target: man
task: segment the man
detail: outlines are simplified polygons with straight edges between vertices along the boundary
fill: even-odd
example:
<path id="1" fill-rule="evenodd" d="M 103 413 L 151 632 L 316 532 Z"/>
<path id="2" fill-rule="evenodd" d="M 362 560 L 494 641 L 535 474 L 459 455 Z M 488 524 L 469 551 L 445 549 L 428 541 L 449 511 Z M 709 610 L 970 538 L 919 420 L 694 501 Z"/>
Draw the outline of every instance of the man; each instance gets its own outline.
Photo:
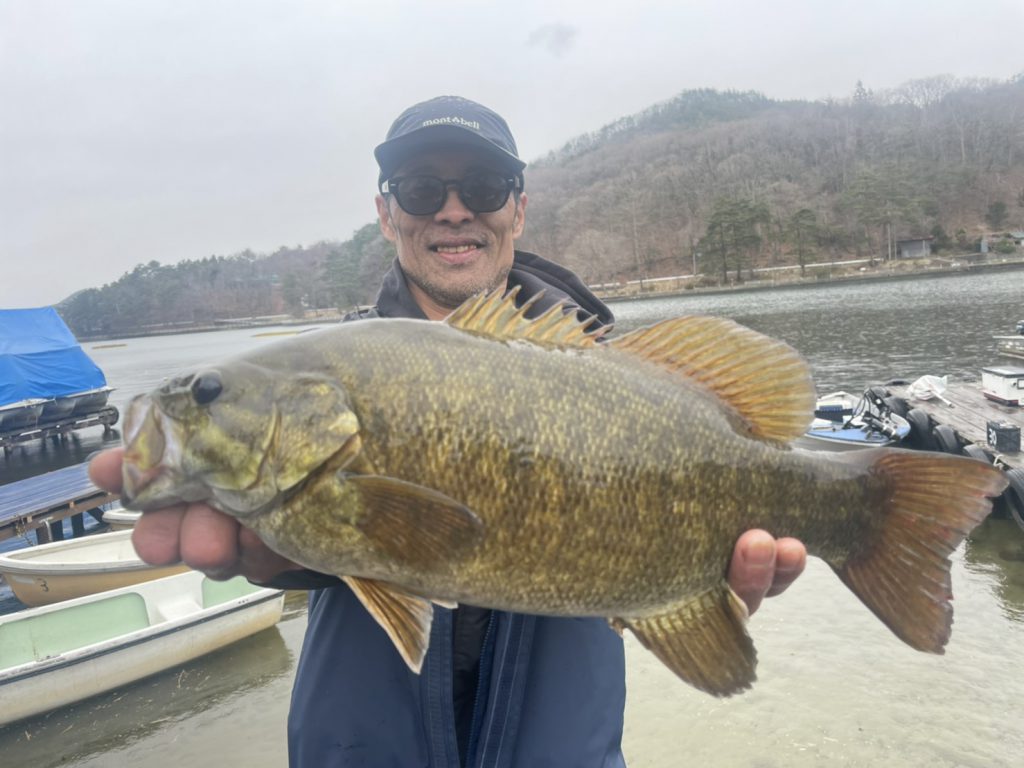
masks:
<path id="1" fill-rule="evenodd" d="M 294 686 L 289 721 L 289 749 L 292 766 L 339 766 L 456 768 L 461 765 L 511 768 L 624 766 L 620 747 L 625 691 L 622 641 L 605 620 L 526 616 L 465 606 L 453 611 L 436 609 L 429 650 L 420 676 L 410 672 L 383 632 L 350 591 L 334 577 L 308 572 L 267 549 L 251 532 L 202 503 L 149 512 L 138 522 L 133 540 L 141 557 L 155 565 L 181 561 L 222 579 L 239 573 L 258 583 L 311 589 L 308 628 Z M 513 247 L 525 224 L 524 166 L 506 122 L 491 110 L 462 98 L 442 97 L 415 105 L 400 115 L 375 153 L 380 169 L 377 209 L 383 235 L 396 246 L 397 258 L 384 279 L 374 308 L 363 315 L 440 320 L 467 298 L 483 291 L 519 286 L 522 300 L 544 291 L 536 313 L 561 300 L 604 325 L 612 321 L 611 313 L 571 271 Z M 753 612 L 764 596 L 779 593 L 802 571 L 806 551 L 795 539 L 774 540 L 764 531 L 749 531 L 739 539 L 729 571 L 729 583 Z M 91 471 L 99 486 L 119 490 L 120 451 L 109 451 L 94 459 Z"/>

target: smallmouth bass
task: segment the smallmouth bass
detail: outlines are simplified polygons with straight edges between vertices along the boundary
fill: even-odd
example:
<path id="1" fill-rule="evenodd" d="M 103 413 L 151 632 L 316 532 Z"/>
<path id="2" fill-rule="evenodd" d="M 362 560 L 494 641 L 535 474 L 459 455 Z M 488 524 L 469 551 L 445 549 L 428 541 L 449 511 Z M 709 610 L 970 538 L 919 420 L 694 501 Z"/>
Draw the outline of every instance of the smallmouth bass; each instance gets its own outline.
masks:
<path id="1" fill-rule="evenodd" d="M 557 308 L 529 321 L 511 293 L 470 299 L 443 322 L 391 319 L 367 320 L 288 340 L 180 378 L 132 401 L 125 421 L 124 506 L 148 511 L 182 501 L 205 501 L 251 527 L 273 550 L 311 569 L 341 576 L 383 628 L 410 667 L 418 672 L 427 648 L 433 605 L 467 604 L 535 614 L 606 617 L 616 630 L 629 629 L 683 680 L 714 695 L 729 695 L 751 686 L 757 657 L 745 627 L 746 609 L 724 578 L 736 537 L 752 527 L 801 538 L 898 637 L 919 650 L 941 653 L 951 632 L 949 555 L 990 510 L 990 499 L 1007 485 L 1001 472 L 973 459 L 889 449 L 867 449 L 847 455 L 813 454 L 788 446 L 809 424 L 815 396 L 807 365 L 791 347 L 721 318 L 683 316 L 604 342 Z"/>

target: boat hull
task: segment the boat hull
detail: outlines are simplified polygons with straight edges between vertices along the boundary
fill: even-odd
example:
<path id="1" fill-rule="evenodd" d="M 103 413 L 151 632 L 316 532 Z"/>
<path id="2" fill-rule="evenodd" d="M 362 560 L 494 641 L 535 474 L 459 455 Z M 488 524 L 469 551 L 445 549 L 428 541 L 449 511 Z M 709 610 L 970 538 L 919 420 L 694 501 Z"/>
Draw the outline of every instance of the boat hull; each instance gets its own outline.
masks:
<path id="1" fill-rule="evenodd" d="M 26 401 L 0 408 L 0 431 L 6 432 L 30 428 L 36 425 L 44 408 L 45 400 Z"/>
<path id="2" fill-rule="evenodd" d="M 99 534 L 22 549 L 0 555 L 0 571 L 18 600 L 30 607 L 39 607 L 185 572 L 188 568 L 184 564 L 162 567 L 150 566 L 142 561 L 135 552 L 130 540 L 131 531 Z"/>
<path id="3" fill-rule="evenodd" d="M 112 531 L 118 531 L 131 530 L 141 516 L 142 512 L 126 510 L 120 507 L 103 513 L 103 522 L 109 525 Z"/>
<path id="4" fill-rule="evenodd" d="M 282 615 L 284 594 L 280 591 L 257 587 L 239 577 L 219 584 L 194 571 L 53 606 L 0 616 L 0 726 L 52 710 L 125 685 L 180 665 L 275 625 Z M 82 635 L 87 639 L 79 645 L 75 640 Z"/>

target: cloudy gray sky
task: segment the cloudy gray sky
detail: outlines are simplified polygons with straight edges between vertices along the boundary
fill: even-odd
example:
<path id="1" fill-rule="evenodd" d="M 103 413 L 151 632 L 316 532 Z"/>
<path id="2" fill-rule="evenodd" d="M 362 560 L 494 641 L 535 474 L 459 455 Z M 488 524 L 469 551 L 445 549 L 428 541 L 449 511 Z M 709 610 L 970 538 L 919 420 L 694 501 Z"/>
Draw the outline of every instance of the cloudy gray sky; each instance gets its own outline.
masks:
<path id="1" fill-rule="evenodd" d="M 371 151 L 396 115 L 411 103 L 444 93 L 461 94 L 489 105 L 510 120 L 525 159 L 538 158 L 570 138 L 691 88 L 754 89 L 776 98 L 847 97 L 858 79 L 876 91 L 935 74 L 1005 79 L 1024 69 L 1022 0 L 707 0 L 634 0 L 628 4 L 557 0 L 488 3 L 465 0 L 168 0 L 0 0 L 0 308 L 50 304 L 77 290 L 115 280 L 138 263 L 154 259 L 164 262 L 348 237 L 372 218 L 376 173 Z"/>

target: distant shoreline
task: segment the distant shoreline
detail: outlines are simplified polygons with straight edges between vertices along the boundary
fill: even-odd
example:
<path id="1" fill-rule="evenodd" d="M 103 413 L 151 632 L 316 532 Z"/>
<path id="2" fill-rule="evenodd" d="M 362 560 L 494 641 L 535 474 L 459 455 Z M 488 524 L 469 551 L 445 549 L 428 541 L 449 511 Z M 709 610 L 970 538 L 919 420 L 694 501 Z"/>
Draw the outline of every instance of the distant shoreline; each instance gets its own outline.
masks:
<path id="1" fill-rule="evenodd" d="M 800 289 L 852 283 L 861 284 L 936 277 L 953 277 L 967 274 L 1024 269 L 1024 258 L 1013 261 L 962 263 L 957 266 L 868 273 L 858 273 L 825 277 L 770 281 L 766 280 L 747 281 L 736 285 L 686 288 L 663 290 L 639 290 L 626 293 L 595 292 L 602 301 L 609 303 L 700 295 L 708 295 L 766 291 L 794 288 Z M 79 337 L 79 343 L 84 344 L 114 340 L 153 337 L 169 335 L 203 333 L 236 329 L 258 329 L 272 327 L 304 327 L 339 323 L 342 315 L 338 313 L 325 314 L 314 318 L 279 318 L 161 329 L 152 329 L 131 333 L 88 335 Z"/>
<path id="2" fill-rule="evenodd" d="M 905 271 L 880 273 L 858 273 L 826 278 L 808 278 L 780 281 L 757 280 L 744 282 L 736 285 L 685 288 L 659 291 L 651 290 L 618 294 L 603 292 L 596 293 L 603 302 L 610 303 L 696 295 L 708 295 L 766 291 L 794 288 L 798 289 L 813 288 L 829 285 L 877 283 L 936 277 L 954 277 L 969 274 L 1024 269 L 1024 258 L 1011 261 L 964 263 L 954 267 L 911 269 Z"/>

